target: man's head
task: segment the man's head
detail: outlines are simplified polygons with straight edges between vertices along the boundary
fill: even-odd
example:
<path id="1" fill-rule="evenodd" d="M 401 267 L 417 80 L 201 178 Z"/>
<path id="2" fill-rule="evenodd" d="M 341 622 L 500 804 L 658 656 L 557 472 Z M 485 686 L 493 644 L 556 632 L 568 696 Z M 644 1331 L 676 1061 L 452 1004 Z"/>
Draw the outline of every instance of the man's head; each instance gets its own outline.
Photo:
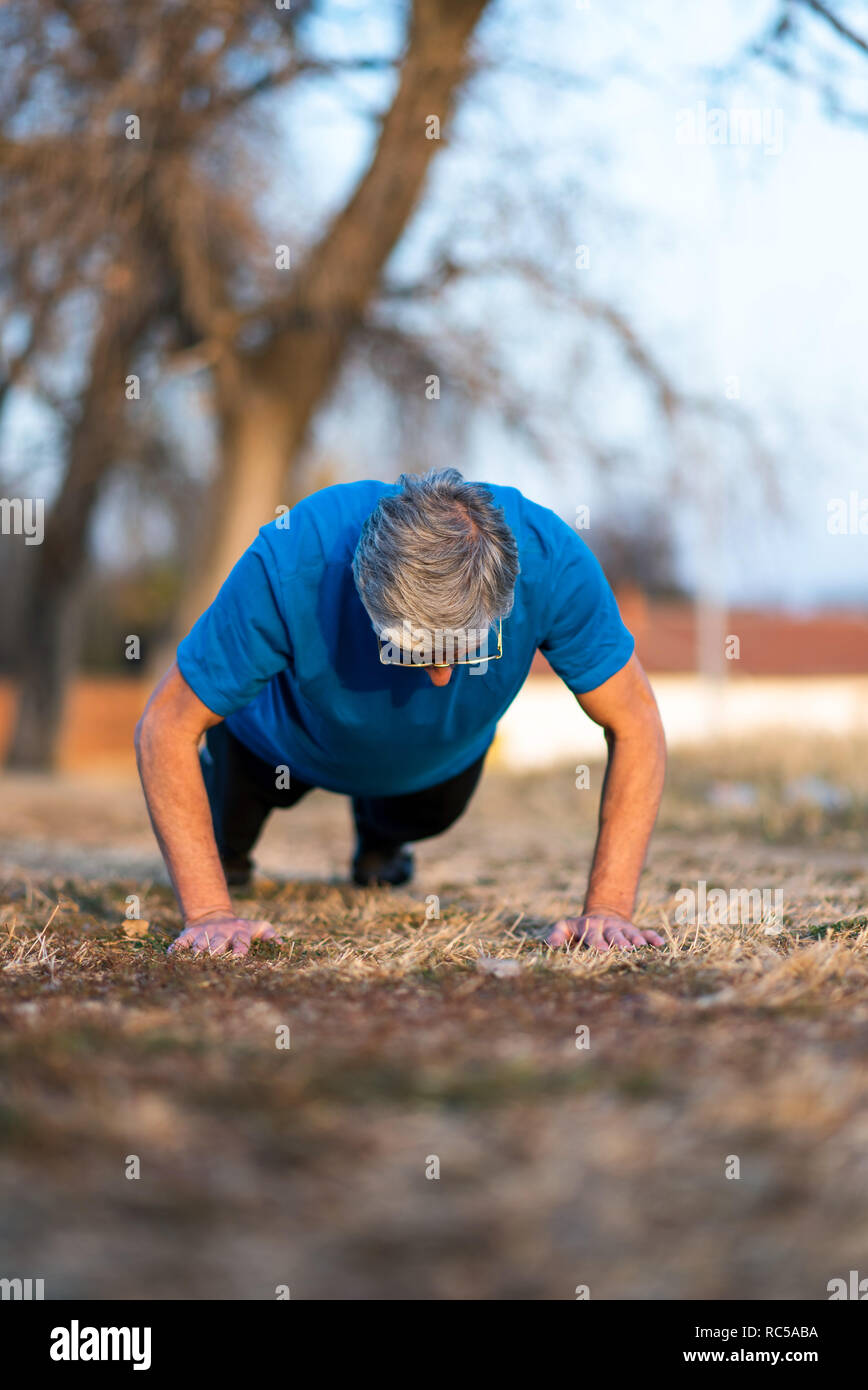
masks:
<path id="1" fill-rule="evenodd" d="M 414 641 L 436 646 L 443 634 L 485 633 L 512 609 L 514 588 L 519 569 L 517 545 L 501 511 L 484 485 L 465 481 L 457 469 L 446 469 L 421 476 L 404 474 L 398 479 L 401 491 L 384 497 L 364 523 L 354 557 L 353 570 L 357 589 L 378 636 L 404 648 L 409 631 Z M 435 684 L 447 684 L 450 670 L 425 666 Z"/>

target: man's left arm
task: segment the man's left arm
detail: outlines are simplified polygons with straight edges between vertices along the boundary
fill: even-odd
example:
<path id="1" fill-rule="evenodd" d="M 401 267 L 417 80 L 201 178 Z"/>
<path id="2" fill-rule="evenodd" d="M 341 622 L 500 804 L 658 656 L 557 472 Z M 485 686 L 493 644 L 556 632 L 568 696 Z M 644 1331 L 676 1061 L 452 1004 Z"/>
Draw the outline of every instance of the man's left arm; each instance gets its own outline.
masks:
<path id="1" fill-rule="evenodd" d="M 665 941 L 655 932 L 636 928 L 631 921 L 640 876 L 662 795 L 666 756 L 664 733 L 654 696 L 638 658 L 634 654 L 623 668 L 595 690 L 575 696 L 585 712 L 604 729 L 609 752 L 601 799 L 598 832 L 582 916 L 559 920 L 548 939 L 551 945 L 584 945 L 604 952 L 614 946 L 629 950 L 647 944 L 663 946 Z"/>

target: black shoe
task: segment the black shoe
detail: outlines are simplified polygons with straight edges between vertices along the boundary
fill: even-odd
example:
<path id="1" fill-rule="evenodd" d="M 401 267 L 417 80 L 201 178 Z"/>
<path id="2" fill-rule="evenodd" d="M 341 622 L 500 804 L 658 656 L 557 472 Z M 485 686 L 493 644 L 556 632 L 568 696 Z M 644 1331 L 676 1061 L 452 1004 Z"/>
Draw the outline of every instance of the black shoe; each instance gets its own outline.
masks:
<path id="1" fill-rule="evenodd" d="M 402 845 L 386 850 L 371 847 L 359 842 L 352 863 L 352 880 L 356 885 L 365 887 L 382 885 L 399 886 L 408 882 L 412 879 L 414 871 L 414 859 L 411 851 Z"/>
<path id="2" fill-rule="evenodd" d="M 252 863 L 248 860 L 221 860 L 227 882 L 227 885 L 232 888 L 249 888 L 252 882 Z"/>

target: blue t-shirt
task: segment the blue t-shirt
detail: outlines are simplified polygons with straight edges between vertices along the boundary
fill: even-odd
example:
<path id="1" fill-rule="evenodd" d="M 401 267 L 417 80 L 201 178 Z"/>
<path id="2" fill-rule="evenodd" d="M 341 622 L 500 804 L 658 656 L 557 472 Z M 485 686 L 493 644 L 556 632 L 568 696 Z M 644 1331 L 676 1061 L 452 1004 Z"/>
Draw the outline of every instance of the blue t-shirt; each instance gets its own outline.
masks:
<path id="1" fill-rule="evenodd" d="M 423 670 L 382 664 L 377 635 L 356 591 L 351 564 L 363 522 L 382 496 L 399 491 L 396 484 L 364 481 L 328 487 L 304 499 L 282 517 L 264 527 L 177 651 L 180 672 L 202 702 L 225 720 L 229 731 L 260 759 L 316 786 L 350 795 L 399 795 L 430 787 L 463 771 L 487 750 L 499 719 L 521 689 L 538 646 L 572 692 L 581 693 L 597 687 L 626 665 L 634 646 L 600 566 L 576 532 L 550 510 L 528 500 L 515 488 L 488 485 L 517 541 L 520 567 L 513 610 L 502 624 L 502 659 L 489 661 L 483 674 L 458 664 L 447 686 L 435 687 Z"/>

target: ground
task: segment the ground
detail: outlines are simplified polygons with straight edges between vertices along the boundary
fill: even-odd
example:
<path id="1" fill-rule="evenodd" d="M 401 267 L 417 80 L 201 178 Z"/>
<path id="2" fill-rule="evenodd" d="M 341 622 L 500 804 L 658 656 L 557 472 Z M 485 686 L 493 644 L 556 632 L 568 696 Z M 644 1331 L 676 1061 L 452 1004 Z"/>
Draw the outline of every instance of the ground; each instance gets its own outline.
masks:
<path id="1" fill-rule="evenodd" d="M 868 1269 L 868 875 L 864 839 L 868 770 L 865 746 L 771 743 L 675 756 L 636 919 L 665 933 L 667 950 L 604 957 L 550 952 L 539 938 L 548 923 L 579 906 L 592 840 L 602 769 L 579 791 L 572 768 L 520 780 L 491 771 L 465 819 L 444 837 L 421 846 L 413 890 L 353 890 L 343 882 L 351 846 L 346 803 L 321 793 L 272 821 L 261 851 L 266 877 L 241 909 L 286 925 L 286 948 L 257 947 L 244 962 L 166 958 L 178 922 L 136 787 L 128 779 L 6 779 L 0 789 L 0 1145 L 6 1216 L 0 1276 L 45 1278 L 47 1297 L 271 1299 L 286 1285 L 294 1299 L 571 1299 L 585 1286 L 593 1299 L 826 1299 L 829 1279 Z M 784 922 L 695 926 L 676 922 L 676 892 L 705 879 L 709 888 L 784 888 Z M 149 926 L 124 916 L 134 895 Z"/>

